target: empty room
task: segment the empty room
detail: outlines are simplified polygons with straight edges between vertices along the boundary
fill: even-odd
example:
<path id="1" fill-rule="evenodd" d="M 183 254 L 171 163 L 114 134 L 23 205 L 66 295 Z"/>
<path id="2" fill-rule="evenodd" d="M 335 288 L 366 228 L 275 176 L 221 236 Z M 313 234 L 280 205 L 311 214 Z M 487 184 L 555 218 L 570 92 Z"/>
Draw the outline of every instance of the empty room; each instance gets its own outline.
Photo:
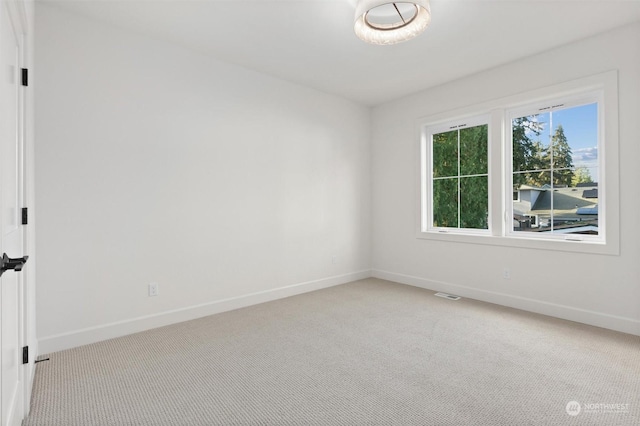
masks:
<path id="1" fill-rule="evenodd" d="M 253 0 L 2 0 L 0 7 L 2 77 L 0 138 L 1 364 L 1 426 L 428 425 L 639 425 L 640 421 L 640 201 L 640 0 Z"/>

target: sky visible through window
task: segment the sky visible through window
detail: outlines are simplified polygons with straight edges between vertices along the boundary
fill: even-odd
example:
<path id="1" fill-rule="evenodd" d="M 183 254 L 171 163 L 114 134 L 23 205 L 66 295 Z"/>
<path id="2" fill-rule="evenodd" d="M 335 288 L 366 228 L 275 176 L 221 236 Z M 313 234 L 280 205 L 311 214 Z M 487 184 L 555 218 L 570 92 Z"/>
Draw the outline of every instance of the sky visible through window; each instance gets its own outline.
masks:
<path id="1" fill-rule="evenodd" d="M 586 105 L 553 112 L 554 127 L 561 124 L 565 130 L 565 134 L 572 149 L 573 158 L 575 167 L 586 167 L 595 181 L 598 181 L 597 168 L 598 164 L 597 139 L 598 133 L 597 104 Z"/>
<path id="2" fill-rule="evenodd" d="M 597 103 L 563 109 L 547 113 L 538 114 L 537 119 L 538 123 L 544 123 L 544 131 L 539 135 L 529 135 L 535 140 L 539 140 L 545 146 L 549 146 L 551 138 L 558 126 L 562 125 L 567 141 L 571 148 L 573 163 L 576 168 L 583 167 L 587 169 L 594 182 L 598 182 L 598 150 L 597 146 L 598 128 L 598 120 Z M 548 128 L 551 121 L 553 129 Z"/>

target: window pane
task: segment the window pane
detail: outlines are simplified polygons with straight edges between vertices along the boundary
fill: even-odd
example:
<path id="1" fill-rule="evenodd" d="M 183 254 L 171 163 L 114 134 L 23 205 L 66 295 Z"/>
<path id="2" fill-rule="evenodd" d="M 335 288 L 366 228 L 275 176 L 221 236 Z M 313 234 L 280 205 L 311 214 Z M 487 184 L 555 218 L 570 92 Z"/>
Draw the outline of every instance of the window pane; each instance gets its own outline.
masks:
<path id="1" fill-rule="evenodd" d="M 548 150 L 548 135 L 544 136 L 545 123 L 549 122 L 549 113 L 545 113 L 516 118 L 512 120 L 512 128 L 513 142 L 512 149 L 513 171 L 527 171 L 545 169 L 550 169 L 550 164 L 548 157 L 545 162 L 545 154 Z"/>
<path id="2" fill-rule="evenodd" d="M 488 176 L 477 176 L 473 177 L 461 178 L 460 183 L 460 227 L 474 229 L 488 229 Z"/>
<path id="3" fill-rule="evenodd" d="M 572 170 L 573 164 L 572 151 L 567 139 L 563 126 L 560 123 L 555 129 L 551 138 L 552 142 L 552 152 L 553 156 L 552 163 L 552 169 L 559 172 L 554 172 L 554 185 L 570 185 L 573 174 Z"/>
<path id="4" fill-rule="evenodd" d="M 583 234 L 598 235 L 598 188 L 596 183 L 590 182 L 567 186 L 563 185 L 554 188 L 553 193 L 553 207 L 551 214 L 554 234 Z M 575 176 L 575 170 L 571 170 L 571 177 Z M 559 178 L 554 178 L 554 180 L 559 180 Z M 556 174 L 561 172 L 554 172 Z"/>
<path id="5" fill-rule="evenodd" d="M 449 177 L 458 175 L 458 130 L 433 135 L 433 177 Z"/>
<path id="6" fill-rule="evenodd" d="M 514 230 L 544 233 L 563 234 L 576 233 L 598 235 L 598 229 L 598 120 L 597 103 L 555 110 L 548 112 L 512 119 L 513 149 L 513 190 L 518 192 L 519 198 L 513 200 Z"/>
<path id="7" fill-rule="evenodd" d="M 436 227 L 458 227 L 458 178 L 451 179 L 439 179 L 433 181 L 433 225 Z"/>
<path id="8" fill-rule="evenodd" d="M 555 234 L 581 234 L 598 235 L 598 118 L 597 103 L 559 110 L 552 113 L 553 132 L 551 138 L 553 150 L 554 201 L 552 214 Z"/>
<path id="9" fill-rule="evenodd" d="M 514 190 L 519 190 L 519 199 L 513 201 L 513 227 L 514 231 L 539 232 L 543 230 L 548 230 L 551 224 L 550 220 L 551 214 L 551 187 L 549 183 L 551 180 L 551 172 L 547 172 L 513 173 Z"/>
<path id="10" fill-rule="evenodd" d="M 598 229 L 598 188 L 597 183 L 592 182 L 590 183 L 582 182 L 584 183 L 577 183 L 576 188 L 578 193 L 583 201 L 576 210 L 576 214 L 580 220 L 581 229 L 574 229 L 572 232 L 582 234 L 597 235 L 599 234 Z M 597 175 L 597 168 L 593 172 L 596 177 Z"/>
<path id="11" fill-rule="evenodd" d="M 597 103 L 559 110 L 552 113 L 553 135 L 554 168 L 575 168 L 574 177 L 579 173 L 579 180 L 585 181 L 598 182 L 597 170 L 598 166 L 598 118 Z M 563 182 L 571 186 L 572 182 Z"/>
<path id="12" fill-rule="evenodd" d="M 481 125 L 460 130 L 460 176 L 466 175 L 485 174 L 488 172 L 488 125 Z"/>
<path id="13" fill-rule="evenodd" d="M 479 229 L 488 229 L 488 123 L 441 133 L 432 134 L 431 139 L 432 143 L 431 150 L 433 154 L 432 165 L 433 174 L 431 178 L 433 206 L 432 215 L 433 226 L 437 227 Z"/>

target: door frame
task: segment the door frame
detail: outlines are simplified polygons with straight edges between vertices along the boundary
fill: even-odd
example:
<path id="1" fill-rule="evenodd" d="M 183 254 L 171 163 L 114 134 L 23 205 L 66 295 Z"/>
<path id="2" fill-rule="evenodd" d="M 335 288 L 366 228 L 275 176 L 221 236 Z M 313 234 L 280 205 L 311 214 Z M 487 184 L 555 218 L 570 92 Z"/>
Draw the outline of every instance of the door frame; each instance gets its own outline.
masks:
<path id="1" fill-rule="evenodd" d="M 23 270 L 22 310 L 22 346 L 29 346 L 28 362 L 22 366 L 22 373 L 24 397 L 23 416 L 29 415 L 35 368 L 35 360 L 38 354 L 38 342 L 36 338 L 36 305 L 35 292 L 36 286 L 35 275 L 37 259 L 35 253 L 35 190 L 34 186 L 35 156 L 34 127 L 34 94 L 33 81 L 34 70 L 33 63 L 34 41 L 34 16 L 35 0 L 16 0 L 17 11 L 22 33 L 22 68 L 28 69 L 28 79 L 27 86 L 22 86 L 21 91 L 22 120 L 20 124 L 23 140 L 22 151 L 23 192 L 22 196 L 24 207 L 28 208 L 28 222 L 23 231 L 23 245 L 25 253 L 29 255 L 29 261 Z"/>
<path id="2" fill-rule="evenodd" d="M 33 48 L 34 0 L 0 0 L 3 4 L 1 13 L 9 13 L 9 17 L 20 36 L 21 50 L 18 57 L 19 67 L 28 70 L 28 86 L 20 86 L 18 103 L 19 115 L 18 136 L 21 140 L 19 156 L 21 167 L 22 192 L 20 196 L 24 207 L 28 208 L 28 225 L 23 225 L 22 234 L 23 255 L 29 253 L 29 261 L 21 272 L 22 278 L 22 287 L 19 294 L 19 312 L 20 320 L 18 338 L 18 347 L 28 347 L 28 362 L 19 366 L 19 379 L 22 384 L 22 406 L 15 407 L 19 422 L 29 413 L 32 389 L 35 370 L 35 361 L 38 351 L 35 323 L 35 260 L 34 169 L 34 150 L 33 125 L 34 121 L 33 68 Z"/>

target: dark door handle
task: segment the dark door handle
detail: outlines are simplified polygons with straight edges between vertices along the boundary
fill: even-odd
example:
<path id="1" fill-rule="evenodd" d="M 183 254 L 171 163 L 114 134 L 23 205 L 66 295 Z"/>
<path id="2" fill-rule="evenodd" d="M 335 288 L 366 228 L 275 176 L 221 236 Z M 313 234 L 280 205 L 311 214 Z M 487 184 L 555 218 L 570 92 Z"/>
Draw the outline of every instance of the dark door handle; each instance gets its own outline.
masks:
<path id="1" fill-rule="evenodd" d="M 20 258 L 9 258 L 5 252 L 0 261 L 0 276 L 6 271 L 12 269 L 17 272 L 22 270 L 23 266 L 28 261 L 28 255 Z"/>

